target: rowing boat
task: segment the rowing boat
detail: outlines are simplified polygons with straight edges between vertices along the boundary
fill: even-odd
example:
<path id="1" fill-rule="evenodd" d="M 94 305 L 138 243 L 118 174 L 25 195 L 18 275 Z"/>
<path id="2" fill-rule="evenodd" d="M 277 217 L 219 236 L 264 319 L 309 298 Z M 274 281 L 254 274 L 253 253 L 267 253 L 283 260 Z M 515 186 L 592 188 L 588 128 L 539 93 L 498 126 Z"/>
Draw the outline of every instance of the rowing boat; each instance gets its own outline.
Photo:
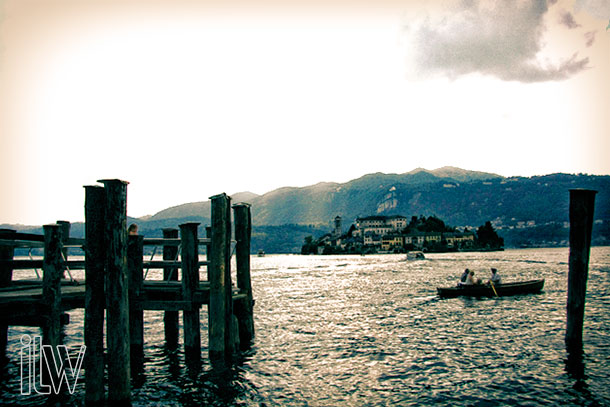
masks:
<path id="1" fill-rule="evenodd" d="M 438 296 L 446 298 L 463 296 L 484 297 L 482 296 L 492 297 L 496 296 L 496 294 L 491 286 L 486 284 L 477 284 L 473 285 L 460 285 L 456 287 L 437 287 Z M 520 282 L 496 284 L 494 286 L 498 296 L 506 296 L 522 294 L 537 293 L 541 291 L 544 285 L 544 279 L 535 280 Z"/>

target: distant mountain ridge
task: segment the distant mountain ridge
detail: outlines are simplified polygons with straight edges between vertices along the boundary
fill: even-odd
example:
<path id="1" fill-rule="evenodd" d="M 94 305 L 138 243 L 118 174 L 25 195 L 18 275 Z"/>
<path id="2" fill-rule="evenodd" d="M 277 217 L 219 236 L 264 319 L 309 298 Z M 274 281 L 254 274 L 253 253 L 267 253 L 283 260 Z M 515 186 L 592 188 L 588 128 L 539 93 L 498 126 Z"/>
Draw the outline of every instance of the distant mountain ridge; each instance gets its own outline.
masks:
<path id="1" fill-rule="evenodd" d="M 393 209 L 392 203 L 386 206 L 387 199 L 382 198 L 383 203 L 379 204 L 379 195 L 383 195 L 394 187 L 396 192 L 397 187 L 422 185 L 439 183 L 456 185 L 460 183 L 504 179 L 496 174 L 465 170 L 454 167 L 443 167 L 432 171 L 420 168 L 401 174 L 388 174 L 380 173 L 368 174 L 345 183 L 323 182 L 304 187 L 283 187 L 258 196 L 249 192 L 234 194 L 232 198 L 234 202 L 244 201 L 252 204 L 254 225 L 310 224 L 319 225 L 327 223 L 329 219 L 339 214 L 347 219 L 374 213 L 384 212 L 388 209 Z M 165 219 L 195 217 L 209 219 L 210 209 L 210 201 L 183 204 L 163 210 L 152 216 L 149 220 L 158 221 Z"/>
<path id="2" fill-rule="evenodd" d="M 429 216 L 434 215 L 442 219 L 447 225 L 461 227 L 477 227 L 490 220 L 505 240 L 506 247 L 566 246 L 568 237 L 569 205 L 569 190 L 575 188 L 597 190 L 593 232 L 593 244 L 610 245 L 610 176 L 559 173 L 532 177 L 503 177 L 495 174 L 465 170 L 453 167 L 444 167 L 432 171 L 419 168 L 403 174 L 372 173 L 344 183 L 324 182 L 304 187 L 284 187 L 259 195 L 249 192 L 232 194 L 232 203 L 247 202 L 251 204 L 254 227 L 252 237 L 252 251 L 262 249 L 269 253 L 298 253 L 306 235 L 318 236 L 331 230 L 331 222 L 338 214 L 342 217 L 345 231 L 358 216 L 379 215 Z M 200 234 L 205 233 L 203 227 L 210 224 L 210 201 L 183 204 L 165 209 L 152 216 L 137 219 L 129 218 L 128 223 L 137 222 L 142 234 L 149 237 L 160 237 L 162 228 L 175 227 L 187 221 L 200 222 Z M 34 233 L 43 233 L 40 227 L 0 225 Z M 80 237 L 84 235 L 83 223 L 72 224 L 72 236 Z"/>

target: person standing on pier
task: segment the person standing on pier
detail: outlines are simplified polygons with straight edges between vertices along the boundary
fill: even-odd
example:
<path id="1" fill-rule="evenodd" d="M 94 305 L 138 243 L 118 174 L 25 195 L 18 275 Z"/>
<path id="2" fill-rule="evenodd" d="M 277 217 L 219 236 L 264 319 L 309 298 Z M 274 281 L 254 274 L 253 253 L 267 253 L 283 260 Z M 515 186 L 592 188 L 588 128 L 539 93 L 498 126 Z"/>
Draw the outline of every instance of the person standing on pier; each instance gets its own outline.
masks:
<path id="1" fill-rule="evenodd" d="M 138 235 L 138 225 L 134 223 L 135 224 L 131 224 L 128 228 L 128 235 Z"/>

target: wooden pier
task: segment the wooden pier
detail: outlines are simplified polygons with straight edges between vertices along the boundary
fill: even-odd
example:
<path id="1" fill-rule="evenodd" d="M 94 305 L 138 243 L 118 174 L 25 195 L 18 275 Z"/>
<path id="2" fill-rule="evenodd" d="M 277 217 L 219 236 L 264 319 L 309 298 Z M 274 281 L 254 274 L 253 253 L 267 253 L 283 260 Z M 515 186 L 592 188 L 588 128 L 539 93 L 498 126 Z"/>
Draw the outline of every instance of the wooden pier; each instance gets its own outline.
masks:
<path id="1" fill-rule="evenodd" d="M 42 328 L 44 344 L 60 345 L 62 325 L 70 322 L 66 311 L 84 307 L 85 369 L 85 398 L 88 404 L 97 404 L 105 401 L 128 403 L 131 397 L 130 379 L 134 361 L 141 361 L 144 347 L 144 310 L 164 310 L 165 337 L 168 346 L 176 348 L 179 338 L 179 311 L 182 311 L 184 347 L 189 363 L 198 363 L 201 356 L 200 307 L 208 305 L 209 357 L 214 366 L 230 366 L 233 354 L 240 349 L 247 349 L 254 337 L 253 304 L 250 270 L 251 213 L 249 204 L 233 205 L 235 225 L 236 286 L 231 282 L 231 199 L 225 193 L 212 197 L 211 227 L 206 228 L 206 238 L 198 237 L 198 223 L 179 224 L 179 229 L 164 229 L 162 239 L 127 234 L 126 215 L 127 182 L 119 180 L 101 180 L 102 186 L 85 186 L 85 239 L 69 238 L 70 224 L 64 221 L 44 226 L 44 236 L 0 229 L 0 350 L 6 352 L 8 326 L 38 326 Z M 14 260 L 15 248 L 44 248 L 44 259 Z M 36 280 L 12 280 L 13 270 L 42 269 L 42 276 Z M 143 246 L 159 246 L 163 248 L 163 260 L 145 260 Z M 163 280 L 148 280 L 143 272 L 149 269 L 163 269 Z M 104 384 L 104 331 L 106 335 L 108 370 L 108 383 Z M 71 248 L 82 248 L 84 260 L 71 260 L 68 253 Z M 73 282 L 70 270 L 85 270 L 85 281 Z M 206 246 L 206 261 L 199 260 L 200 246 Z M 105 386 L 109 389 L 107 397 L 104 392 Z"/>

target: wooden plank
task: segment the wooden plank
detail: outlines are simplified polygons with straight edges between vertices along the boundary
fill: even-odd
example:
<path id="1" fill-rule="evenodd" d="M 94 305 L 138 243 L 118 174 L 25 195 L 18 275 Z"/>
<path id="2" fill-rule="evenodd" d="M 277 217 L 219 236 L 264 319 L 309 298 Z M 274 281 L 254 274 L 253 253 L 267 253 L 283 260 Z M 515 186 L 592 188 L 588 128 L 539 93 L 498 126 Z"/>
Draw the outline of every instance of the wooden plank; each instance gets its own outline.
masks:
<path id="1" fill-rule="evenodd" d="M 11 233 L 9 229 L 0 229 L 0 239 L 8 239 L 13 240 L 13 239 L 26 241 L 39 242 L 44 243 L 44 236 L 39 234 L 35 234 L 19 232 Z"/>
<path id="2" fill-rule="evenodd" d="M 65 247 L 81 247 L 85 245 L 86 241 L 87 240 L 83 238 L 79 238 L 69 237 L 65 243 L 64 244 Z"/>
<path id="3" fill-rule="evenodd" d="M 0 260 L 0 267 L 6 266 L 11 268 L 14 270 L 20 270 L 41 269 L 43 264 L 43 259 L 25 260 L 18 259 L 16 260 Z M 70 260 L 66 262 L 61 262 L 67 265 L 71 270 L 84 269 L 85 264 L 84 260 Z"/>
<path id="4" fill-rule="evenodd" d="M 193 301 L 174 300 L 170 301 L 164 301 L 145 300 L 136 302 L 135 306 L 139 309 L 144 310 L 160 310 L 177 312 L 182 310 L 191 312 L 199 309 L 200 305 Z"/>
<path id="5" fill-rule="evenodd" d="M 181 244 L 181 240 L 178 238 L 162 238 L 144 238 L 144 245 L 172 246 L 178 246 Z M 211 242 L 211 240 L 207 238 L 199 238 L 198 241 L 200 245 L 209 245 Z M 168 230 L 177 230 L 172 228 L 168 228 Z"/>
<path id="6" fill-rule="evenodd" d="M 105 234 L 104 239 L 107 243 L 106 269 L 107 328 L 108 370 L 112 373 L 108 375 L 108 400 L 112 403 L 129 403 L 131 395 L 130 380 L 130 353 L 127 255 L 126 207 L 127 183 L 120 180 L 101 180 L 106 190 L 106 203 Z"/>
<path id="7" fill-rule="evenodd" d="M 0 239 L 0 245 L 3 246 L 8 246 L 16 248 L 43 248 L 45 243 L 41 242 L 35 242 L 24 240 L 23 240 Z"/>
<path id="8" fill-rule="evenodd" d="M 144 268 L 156 269 L 163 268 L 180 268 L 182 264 L 180 261 L 158 260 L 154 260 L 150 261 L 144 261 L 143 264 Z M 196 264 L 199 266 L 207 266 L 209 262 L 205 261 L 200 261 Z"/>

